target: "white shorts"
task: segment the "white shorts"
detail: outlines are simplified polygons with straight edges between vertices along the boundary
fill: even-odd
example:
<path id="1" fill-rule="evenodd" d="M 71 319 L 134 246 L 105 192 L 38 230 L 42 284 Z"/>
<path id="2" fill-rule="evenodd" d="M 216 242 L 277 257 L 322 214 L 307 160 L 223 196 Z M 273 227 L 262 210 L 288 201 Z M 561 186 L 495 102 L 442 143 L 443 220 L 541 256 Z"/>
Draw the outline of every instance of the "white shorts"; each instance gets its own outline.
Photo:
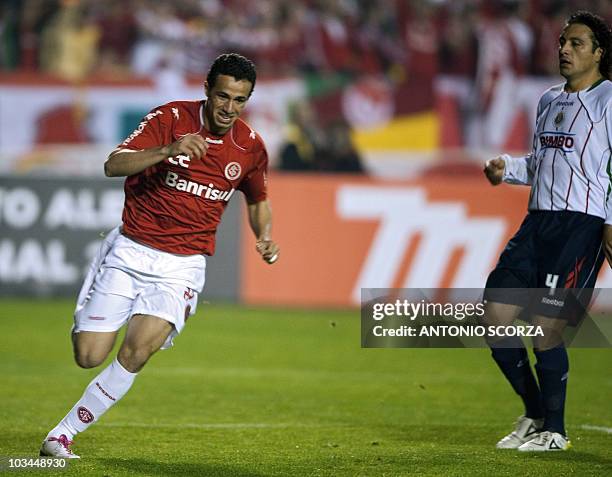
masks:
<path id="1" fill-rule="evenodd" d="M 204 288 L 206 260 L 205 255 L 177 255 L 157 250 L 138 243 L 122 235 L 117 227 L 108 234 L 92 262 L 78 298 L 74 318 L 73 332 L 87 331 L 102 332 L 118 331 L 133 315 L 140 314 L 152 315 L 170 322 L 174 328 L 161 349 L 165 349 L 172 346 L 173 338 L 181 332 L 188 317 L 196 312 L 198 295 Z"/>

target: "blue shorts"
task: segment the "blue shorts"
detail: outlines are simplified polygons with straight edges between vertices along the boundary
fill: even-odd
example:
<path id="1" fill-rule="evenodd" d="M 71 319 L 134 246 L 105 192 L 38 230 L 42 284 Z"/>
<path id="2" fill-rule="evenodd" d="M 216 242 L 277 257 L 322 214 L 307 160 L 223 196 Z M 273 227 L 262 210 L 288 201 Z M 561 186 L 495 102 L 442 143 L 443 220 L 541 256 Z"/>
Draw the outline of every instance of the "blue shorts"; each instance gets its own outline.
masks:
<path id="1" fill-rule="evenodd" d="M 604 219 L 578 212 L 564 211 L 531 211 L 525 218 L 518 231 L 505 247 L 495 268 L 489 275 L 486 286 L 485 299 L 496 302 L 515 304 L 524 308 L 528 306 L 531 313 L 553 317 L 561 317 L 574 320 L 577 309 L 585 310 L 590 300 L 596 280 L 604 259 L 602 242 Z M 520 292 L 518 289 L 537 289 Z"/>

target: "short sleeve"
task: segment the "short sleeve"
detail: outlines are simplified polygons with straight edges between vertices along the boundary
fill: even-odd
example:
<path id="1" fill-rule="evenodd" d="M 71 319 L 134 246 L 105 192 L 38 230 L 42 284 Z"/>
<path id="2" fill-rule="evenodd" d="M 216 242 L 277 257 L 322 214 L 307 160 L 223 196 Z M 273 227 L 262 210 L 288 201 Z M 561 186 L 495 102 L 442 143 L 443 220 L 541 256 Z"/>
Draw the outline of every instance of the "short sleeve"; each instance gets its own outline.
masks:
<path id="1" fill-rule="evenodd" d="M 137 127 L 122 143 L 117 146 L 121 149 L 142 150 L 165 145 L 164 140 L 164 130 L 169 126 L 166 121 L 171 121 L 171 115 L 166 113 L 161 108 L 157 108 L 146 114 Z"/>
<path id="2" fill-rule="evenodd" d="M 238 189 L 244 193 L 248 203 L 253 204 L 267 199 L 267 184 L 268 162 L 268 158 L 266 149 L 263 145 L 259 151 L 254 153 L 254 160 L 255 166 L 242 181 L 238 187 Z"/>

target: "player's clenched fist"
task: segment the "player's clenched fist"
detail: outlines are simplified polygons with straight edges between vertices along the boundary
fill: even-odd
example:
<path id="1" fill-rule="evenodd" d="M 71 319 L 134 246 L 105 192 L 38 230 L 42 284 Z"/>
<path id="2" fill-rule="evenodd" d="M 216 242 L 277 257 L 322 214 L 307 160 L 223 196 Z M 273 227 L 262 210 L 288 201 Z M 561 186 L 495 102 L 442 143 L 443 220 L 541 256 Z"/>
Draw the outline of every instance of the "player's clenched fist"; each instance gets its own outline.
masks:
<path id="1" fill-rule="evenodd" d="M 168 147 L 167 151 L 168 157 L 174 157 L 180 155 L 186 155 L 193 159 L 203 157 L 206 153 L 208 145 L 202 136 L 196 133 L 187 134 L 182 137 L 170 145 Z"/>
<path id="2" fill-rule="evenodd" d="M 260 254 L 265 261 L 269 264 L 273 264 L 277 261 L 279 257 L 280 249 L 277 244 L 270 240 L 258 240 L 256 244 L 256 249 Z"/>
<path id="3" fill-rule="evenodd" d="M 500 157 L 496 157 L 485 162 L 484 172 L 487 178 L 492 185 L 499 185 L 502 181 L 505 168 L 505 161 Z"/>

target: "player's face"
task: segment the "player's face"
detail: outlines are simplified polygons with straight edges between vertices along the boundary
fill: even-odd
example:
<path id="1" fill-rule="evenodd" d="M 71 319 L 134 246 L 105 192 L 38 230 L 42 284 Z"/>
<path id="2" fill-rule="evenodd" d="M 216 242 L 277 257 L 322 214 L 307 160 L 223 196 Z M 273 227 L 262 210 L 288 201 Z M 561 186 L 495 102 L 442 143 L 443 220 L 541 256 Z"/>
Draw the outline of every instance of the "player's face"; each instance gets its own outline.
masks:
<path id="1" fill-rule="evenodd" d="M 247 80 L 241 80 L 237 81 L 234 77 L 226 75 L 219 75 L 216 79 L 215 85 L 211 87 L 205 82 L 205 87 L 207 98 L 205 109 L 206 125 L 209 130 L 216 134 L 224 134 L 230 129 L 243 110 L 247 102 L 252 89 L 252 83 Z"/>
<path id="2" fill-rule="evenodd" d="M 583 79 L 586 84 L 580 86 L 590 86 L 590 82 L 596 81 L 599 77 L 599 63 L 601 59 L 602 51 L 600 47 L 593 49 L 592 31 L 586 25 L 575 23 L 565 27 L 559 39 L 559 64 L 560 74 L 569 81 L 575 82 Z"/>

